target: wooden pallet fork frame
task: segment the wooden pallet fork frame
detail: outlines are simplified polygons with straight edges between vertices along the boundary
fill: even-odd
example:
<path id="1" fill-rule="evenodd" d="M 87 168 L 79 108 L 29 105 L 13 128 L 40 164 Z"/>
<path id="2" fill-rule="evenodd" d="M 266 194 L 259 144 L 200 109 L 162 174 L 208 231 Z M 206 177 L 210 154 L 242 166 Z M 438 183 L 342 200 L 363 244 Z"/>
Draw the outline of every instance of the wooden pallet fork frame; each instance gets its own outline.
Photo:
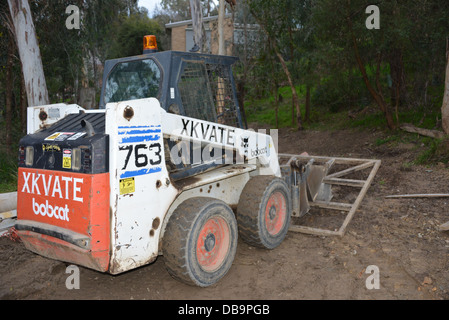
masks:
<path id="1" fill-rule="evenodd" d="M 329 157 L 302 155 L 280 154 L 279 157 L 282 167 L 291 165 L 292 161 L 302 160 L 306 162 L 313 159 L 313 164 L 322 163 L 334 165 L 338 164 L 350 166 L 343 170 L 335 172 L 331 174 L 326 174 L 322 182 L 329 185 L 340 185 L 352 187 L 360 189 L 358 195 L 352 204 L 333 201 L 316 201 L 310 200 L 308 204 L 312 207 L 317 207 L 334 210 L 344 211 L 348 212 L 341 226 L 338 230 L 330 230 L 305 226 L 292 224 L 289 230 L 295 232 L 324 236 L 328 236 L 332 235 L 343 236 L 348 225 L 359 207 L 381 164 L 381 160 L 360 159 L 333 157 Z M 355 172 L 364 170 L 370 168 L 372 168 L 366 180 L 362 180 L 348 179 L 344 177 Z"/>

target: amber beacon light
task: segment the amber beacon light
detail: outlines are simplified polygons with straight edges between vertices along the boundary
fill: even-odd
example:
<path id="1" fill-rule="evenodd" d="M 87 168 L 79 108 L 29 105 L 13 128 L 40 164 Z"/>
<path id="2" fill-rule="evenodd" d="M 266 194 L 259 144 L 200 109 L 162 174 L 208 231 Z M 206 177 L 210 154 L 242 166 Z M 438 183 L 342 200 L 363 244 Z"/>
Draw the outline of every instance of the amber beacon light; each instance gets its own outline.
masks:
<path id="1" fill-rule="evenodd" d="M 143 39 L 143 52 L 144 54 L 147 53 L 157 52 L 158 49 L 157 46 L 156 36 L 152 35 L 145 35 Z"/>

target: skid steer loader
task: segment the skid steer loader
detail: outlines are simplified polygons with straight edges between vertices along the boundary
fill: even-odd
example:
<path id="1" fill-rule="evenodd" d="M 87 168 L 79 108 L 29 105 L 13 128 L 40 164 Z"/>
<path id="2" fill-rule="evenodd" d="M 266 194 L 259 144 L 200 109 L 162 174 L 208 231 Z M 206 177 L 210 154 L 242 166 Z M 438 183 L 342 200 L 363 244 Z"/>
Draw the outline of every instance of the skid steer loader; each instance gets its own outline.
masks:
<path id="1" fill-rule="evenodd" d="M 238 237 L 254 246 L 270 249 L 279 246 L 292 226 L 291 219 L 306 214 L 312 203 L 347 208 L 331 202 L 330 184 L 339 182 L 337 177 L 325 179 L 330 166 L 335 159 L 316 159 L 306 156 L 284 155 L 286 163 L 282 165 L 271 136 L 244 128 L 231 68 L 237 58 L 232 57 L 173 51 L 157 52 L 154 37 L 145 37 L 146 48 L 142 55 L 106 61 L 99 109 L 86 110 L 77 105 L 57 104 L 28 108 L 27 135 L 20 140 L 19 154 L 18 197 L 16 231 L 28 249 L 43 256 L 114 274 L 118 274 L 152 262 L 162 254 L 169 273 L 185 283 L 205 287 L 215 283 L 223 277 L 231 267 L 236 251 Z M 346 183 L 361 183 L 347 179 Z M 322 160 L 323 166 L 313 163 Z"/>

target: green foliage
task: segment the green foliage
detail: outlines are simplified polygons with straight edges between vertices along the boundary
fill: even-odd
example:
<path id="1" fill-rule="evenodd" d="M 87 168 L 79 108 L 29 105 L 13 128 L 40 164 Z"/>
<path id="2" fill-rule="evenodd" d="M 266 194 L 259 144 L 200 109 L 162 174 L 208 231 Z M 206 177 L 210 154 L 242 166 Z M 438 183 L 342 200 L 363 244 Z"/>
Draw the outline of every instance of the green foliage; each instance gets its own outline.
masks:
<path id="1" fill-rule="evenodd" d="M 171 20 L 174 21 L 178 21 L 187 20 L 191 19 L 190 12 L 190 4 L 188 0 L 161 0 L 161 6 L 164 11 L 169 14 Z"/>
<path id="2" fill-rule="evenodd" d="M 393 141 L 397 141 L 398 140 L 398 136 L 396 135 L 391 135 L 385 138 L 380 138 L 376 139 L 375 145 L 378 146 L 380 146 L 389 143 Z"/>
<path id="3" fill-rule="evenodd" d="M 17 185 L 17 157 L 13 157 L 9 156 L 5 153 L 0 152 L 0 193 L 16 191 Z"/>
<path id="4" fill-rule="evenodd" d="M 416 164 L 428 165 L 431 164 L 440 163 L 449 164 L 449 138 L 438 139 L 428 138 L 423 138 L 423 143 L 424 147 L 419 155 L 415 161 Z"/>
<path id="5" fill-rule="evenodd" d="M 274 107 L 276 101 L 274 94 L 267 93 L 264 97 L 257 99 L 252 98 L 246 101 L 245 106 L 247 119 L 249 123 L 257 123 L 269 125 L 274 128 L 276 127 L 276 111 Z M 280 96 L 282 100 L 278 102 L 278 128 L 291 127 L 292 125 L 291 119 L 292 109 L 292 94 L 290 86 L 284 86 L 277 89 L 278 100 Z M 296 90 L 301 99 L 302 99 L 301 95 L 305 95 L 305 88 L 302 86 L 296 86 Z"/>
<path id="6" fill-rule="evenodd" d="M 327 110 L 331 112 L 336 112 L 344 110 L 361 108 L 366 106 L 372 102 L 372 98 L 366 88 L 360 75 L 357 71 L 352 70 L 348 72 L 331 74 L 321 82 L 316 88 L 312 97 L 312 105 L 316 108 L 323 110 Z"/>
<path id="7" fill-rule="evenodd" d="M 131 56 L 142 54 L 143 48 L 143 35 L 156 35 L 157 39 L 159 39 L 163 31 L 159 24 L 145 15 L 139 14 L 135 14 L 125 18 L 116 31 L 116 35 L 114 39 L 109 58 L 115 58 Z M 158 44 L 159 51 L 163 49 L 158 42 Z"/>
<path id="8" fill-rule="evenodd" d="M 161 0 L 160 3 L 161 8 L 156 8 L 156 15 L 162 16 L 167 16 L 169 21 L 173 22 L 187 20 L 191 20 L 190 5 L 190 0 Z M 218 14 L 218 1 L 210 0 L 200 0 L 203 16 L 205 17 Z"/>
<path id="9" fill-rule="evenodd" d="M 274 48 L 278 48 L 287 65 L 298 93 L 303 115 L 305 111 L 305 87 L 312 87 L 310 123 L 305 124 L 306 129 L 371 128 L 386 128 L 385 114 L 377 107 L 367 87 L 355 57 L 354 43 L 357 45 L 362 65 L 373 88 L 383 99 L 396 121 L 396 111 L 399 121 L 430 129 L 436 128 L 436 118 L 441 118 L 440 110 L 443 94 L 446 59 L 445 55 L 449 22 L 449 2 L 439 0 L 415 1 L 382 1 L 375 3 L 380 9 L 380 30 L 368 30 L 365 25 L 367 5 L 375 4 L 368 0 L 243 0 L 237 2 L 236 23 L 249 24 L 246 42 L 234 51 L 241 58 L 236 70 L 236 78 L 242 84 L 248 121 L 276 126 L 276 107 L 279 127 L 292 127 L 292 93 Z M 102 65 L 106 59 L 142 54 L 142 37 L 147 34 L 156 34 L 160 50 L 168 49 L 169 42 L 164 29 L 164 23 L 190 19 L 189 0 L 162 0 L 160 10 L 156 10 L 154 19 L 148 18 L 148 12 L 139 8 L 137 0 L 41 0 L 29 1 L 38 37 L 51 102 L 76 102 L 80 87 L 87 85 L 94 86 L 98 91 L 102 76 Z M 20 62 L 15 52 L 13 71 L 13 145 L 7 146 L 14 155 L 17 142 L 23 131 L 20 127 Z M 4 131 L 5 106 L 5 70 L 7 58 L 8 29 L 1 19 L 0 24 L 0 133 Z M 423 140 L 423 153 L 416 162 L 442 161 L 446 163 L 448 146 L 447 140 Z M 6 157 L 6 148 L 0 148 L 0 189 L 10 181 L 15 182 L 15 157 Z M 81 30 L 69 30 L 64 26 L 67 16 L 65 9 L 70 4 L 78 5 L 81 13 Z M 217 14 L 217 1 L 201 0 L 204 16 Z M 377 146 L 398 142 L 406 134 L 394 131 L 389 137 L 376 141 Z M 7 6 L 0 6 L 0 13 L 5 14 Z M 367 106 L 371 107 L 369 112 L 360 114 Z M 347 113 L 353 113 L 358 115 L 349 119 Z M 255 28 L 256 23 L 266 29 Z"/>
<path id="10" fill-rule="evenodd" d="M 116 54 L 127 55 L 126 51 L 120 51 L 116 48 L 134 50 L 134 54 L 140 54 L 142 50 L 142 37 L 149 33 L 157 33 L 162 29 L 147 17 L 147 11 L 139 9 L 137 5 L 138 0 L 97 0 L 93 1 L 75 0 L 41 0 L 29 2 L 40 48 L 47 86 L 51 103 L 76 103 L 82 86 L 91 86 L 98 90 L 96 99 L 99 100 L 100 85 L 102 77 L 102 65 L 107 58 L 111 56 L 113 45 Z M 5 106 L 6 98 L 6 69 L 10 32 L 5 19 L 9 14 L 9 6 L 4 0 L 0 7 L 0 134 L 0 192 L 13 187 L 16 183 L 14 175 L 17 171 L 15 154 L 20 137 L 24 135 L 25 129 L 21 127 L 20 111 L 21 81 L 21 66 L 18 53 L 14 47 L 13 72 L 13 82 L 11 122 L 13 140 L 11 145 L 6 146 L 4 137 L 6 110 Z M 65 12 L 68 5 L 76 5 L 80 10 L 80 29 L 66 29 L 66 21 L 69 15 Z M 117 37 L 119 30 L 121 38 Z M 13 153 L 13 157 L 7 155 Z"/>
<path id="11" fill-rule="evenodd" d="M 368 15 L 364 10 L 373 3 L 367 0 L 353 0 L 344 2 L 337 0 L 299 1 L 277 1 L 255 0 L 248 1 L 250 9 L 263 23 L 270 38 L 274 38 L 284 57 L 288 62 L 288 67 L 297 85 L 307 84 L 313 87 L 312 102 L 312 114 L 345 111 L 357 112 L 369 105 L 377 103 L 379 112 L 366 119 L 355 119 L 352 126 L 386 126 L 385 111 L 381 111 L 382 104 L 375 100 L 375 95 L 383 101 L 388 113 L 399 122 L 413 122 L 423 127 L 430 127 L 434 120 L 428 122 L 409 118 L 413 115 L 426 115 L 439 116 L 444 83 L 446 39 L 449 28 L 449 3 L 436 0 L 406 2 L 395 0 L 376 3 L 380 11 L 380 29 L 368 30 L 365 24 Z M 253 64 L 245 74 L 251 84 L 246 87 L 249 98 L 258 100 L 266 98 L 273 90 L 269 83 L 280 81 L 281 85 L 286 85 L 285 78 L 277 81 L 271 65 L 273 60 L 269 42 L 265 40 L 261 42 L 262 50 L 251 60 Z M 359 55 L 361 66 L 356 62 L 356 51 Z M 274 63 L 274 70 L 279 70 L 279 64 Z M 366 80 L 362 75 L 361 68 L 366 74 Z"/>
<path id="12" fill-rule="evenodd" d="M 385 128 L 385 118 L 384 116 L 381 112 L 377 111 L 376 112 L 370 113 L 366 115 L 352 120 L 348 122 L 347 126 L 353 128 L 363 128 L 367 129 L 374 128 L 379 128 L 377 129 Z"/>
<path id="13" fill-rule="evenodd" d="M 245 105 L 245 110 L 247 110 L 247 117 L 248 123 L 253 123 L 266 124 L 273 128 L 277 127 L 276 126 L 276 120 L 275 110 L 273 106 L 274 101 L 274 97 L 269 97 L 269 98 L 260 100 L 256 100 L 249 102 Z M 291 127 L 291 102 L 289 103 L 282 103 L 279 105 L 278 116 L 278 128 Z"/>
<path id="14" fill-rule="evenodd" d="M 449 6 L 436 0 L 404 2 L 394 0 L 377 3 L 380 11 L 380 29 L 368 30 L 365 25 L 366 17 L 365 8 L 372 3 L 364 0 L 353 0 L 344 3 L 334 0 L 317 1 L 312 13 L 312 19 L 315 29 L 318 50 L 322 57 L 321 64 L 327 67 L 321 74 L 321 78 L 335 77 L 360 66 L 356 64 L 356 53 L 360 55 L 361 62 L 368 74 L 368 80 L 373 89 L 372 96 L 376 94 L 383 99 L 390 113 L 397 107 L 401 109 L 407 108 L 424 109 L 433 108 L 435 104 L 441 105 L 441 97 L 433 91 L 441 84 L 444 76 L 445 59 L 442 54 L 445 50 L 448 26 Z M 322 95 L 320 102 L 340 101 L 344 86 L 338 82 Z M 352 85 L 360 98 L 364 96 L 357 86 Z M 348 108 L 360 108 L 362 105 L 349 105 Z M 378 75 L 377 66 L 382 67 Z"/>

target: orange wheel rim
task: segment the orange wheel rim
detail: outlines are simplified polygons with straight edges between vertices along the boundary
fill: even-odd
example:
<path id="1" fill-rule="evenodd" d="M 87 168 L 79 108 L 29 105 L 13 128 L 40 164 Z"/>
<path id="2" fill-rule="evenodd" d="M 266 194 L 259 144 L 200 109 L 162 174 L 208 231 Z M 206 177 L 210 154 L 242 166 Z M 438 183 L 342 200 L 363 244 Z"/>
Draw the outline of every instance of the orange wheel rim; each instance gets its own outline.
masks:
<path id="1" fill-rule="evenodd" d="M 198 262 L 202 269 L 208 272 L 211 272 L 219 268 L 223 263 L 226 258 L 230 245 L 230 231 L 229 226 L 225 220 L 218 216 L 216 216 L 209 219 L 202 228 L 197 240 L 196 254 Z"/>
<path id="2" fill-rule="evenodd" d="M 267 230 L 269 234 L 274 236 L 278 234 L 282 229 L 284 225 L 286 218 L 287 212 L 287 208 L 286 201 L 284 196 L 281 192 L 277 191 L 272 194 L 268 200 L 265 211 L 265 223 Z"/>

